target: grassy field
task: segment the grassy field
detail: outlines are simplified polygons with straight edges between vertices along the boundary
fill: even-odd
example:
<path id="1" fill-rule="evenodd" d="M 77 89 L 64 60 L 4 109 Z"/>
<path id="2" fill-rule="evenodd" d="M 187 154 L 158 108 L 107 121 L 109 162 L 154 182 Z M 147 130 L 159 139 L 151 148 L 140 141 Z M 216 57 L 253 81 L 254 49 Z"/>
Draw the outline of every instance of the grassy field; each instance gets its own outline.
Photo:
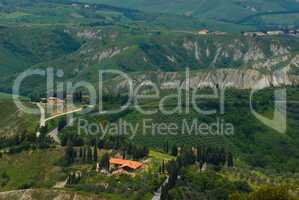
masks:
<path id="1" fill-rule="evenodd" d="M 152 150 L 151 150 L 149 154 L 148 170 L 153 171 L 159 171 L 159 167 L 161 166 L 163 162 L 166 163 L 169 161 L 174 160 L 175 158 L 175 157 L 168 154 Z"/>
<path id="2" fill-rule="evenodd" d="M 39 116 L 24 113 L 24 112 L 18 109 L 13 101 L 12 96 L 7 94 L 1 93 L 0 94 L 0 113 L 5 117 L 1 117 L 0 122 L 0 130 L 1 134 L 0 136 L 8 136 L 24 132 L 30 134 L 35 134 L 39 119 Z M 34 108 L 35 106 L 29 103 L 28 100 L 24 99 L 24 101 L 25 105 Z"/>
<path id="3" fill-rule="evenodd" d="M 93 195 L 86 193 L 78 192 L 66 191 L 50 189 L 34 189 L 30 190 L 18 191 L 14 191 L 7 193 L 0 193 L 0 199 L 20 199 L 24 197 L 25 195 L 32 200 L 43 200 L 64 199 L 71 199 L 86 200 L 84 199 L 93 200 L 108 200 L 106 199 L 113 200 L 121 200 L 118 198 L 116 198 L 111 195 L 112 196 L 101 196 Z"/>
<path id="4" fill-rule="evenodd" d="M 26 151 L 19 154 L 11 155 L 4 155 L 0 160 L 0 175 L 1 173 L 0 181 L 2 186 L 0 188 L 1 191 L 5 191 L 19 189 L 25 189 L 33 187 L 36 188 L 50 188 L 60 181 L 64 181 L 66 178 L 66 176 L 62 170 L 62 168 L 56 165 L 63 155 L 63 151 L 59 149 L 50 149 L 48 150 L 44 150 Z"/>
<path id="5" fill-rule="evenodd" d="M 224 177 L 231 181 L 243 181 L 249 183 L 251 187 L 255 190 L 259 189 L 265 185 L 269 184 L 278 185 L 290 185 L 293 189 L 297 189 L 299 185 L 299 182 L 298 175 L 287 176 L 287 175 L 283 176 L 276 174 L 272 174 L 268 172 L 268 173 L 264 171 L 260 171 L 246 167 L 242 166 L 243 167 L 237 167 L 233 169 L 223 169 L 219 174 Z"/>

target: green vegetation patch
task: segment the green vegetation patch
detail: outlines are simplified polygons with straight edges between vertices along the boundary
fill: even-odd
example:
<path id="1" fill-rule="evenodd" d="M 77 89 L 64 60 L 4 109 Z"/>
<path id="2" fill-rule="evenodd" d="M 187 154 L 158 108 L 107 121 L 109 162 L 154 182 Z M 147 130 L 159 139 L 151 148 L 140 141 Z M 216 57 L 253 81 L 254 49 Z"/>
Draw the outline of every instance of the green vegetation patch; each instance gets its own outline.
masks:
<path id="1" fill-rule="evenodd" d="M 22 189 L 45 187 L 49 188 L 55 185 L 59 181 L 64 181 L 66 177 L 65 176 L 60 167 L 55 164 L 60 160 L 63 153 L 60 149 L 49 149 L 47 150 L 26 151 L 19 154 L 10 155 L 8 156 L 4 155 L 0 160 L 0 182 L 1 184 L 0 191 L 5 191 L 18 189 Z"/>

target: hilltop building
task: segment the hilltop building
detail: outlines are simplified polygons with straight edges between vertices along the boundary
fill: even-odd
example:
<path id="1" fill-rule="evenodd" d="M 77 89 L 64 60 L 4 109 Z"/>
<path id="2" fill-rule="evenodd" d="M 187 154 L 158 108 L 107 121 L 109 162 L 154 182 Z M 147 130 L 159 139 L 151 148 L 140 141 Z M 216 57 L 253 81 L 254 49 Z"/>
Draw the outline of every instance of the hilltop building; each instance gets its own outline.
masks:
<path id="1" fill-rule="evenodd" d="M 284 31 L 268 31 L 267 34 L 272 36 L 277 35 L 283 35 L 284 33 Z"/>
<path id="2" fill-rule="evenodd" d="M 210 32 L 209 31 L 208 29 L 202 29 L 204 30 L 199 30 L 198 33 L 200 35 L 206 35 Z"/>
<path id="3" fill-rule="evenodd" d="M 56 105 L 60 104 L 64 104 L 65 102 L 66 101 L 59 99 L 61 98 L 53 97 L 49 97 L 47 100 L 47 104 Z"/>
<path id="4" fill-rule="evenodd" d="M 266 36 L 267 34 L 263 32 L 246 32 L 242 35 L 247 36 L 253 37 L 256 36 L 261 37 L 262 36 Z"/>

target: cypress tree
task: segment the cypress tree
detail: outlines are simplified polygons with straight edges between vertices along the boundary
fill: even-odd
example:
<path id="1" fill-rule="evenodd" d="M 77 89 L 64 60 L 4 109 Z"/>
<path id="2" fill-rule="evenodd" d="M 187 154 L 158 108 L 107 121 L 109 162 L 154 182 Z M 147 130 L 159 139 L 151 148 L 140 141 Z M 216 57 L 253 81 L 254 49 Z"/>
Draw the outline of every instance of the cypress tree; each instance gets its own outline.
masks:
<path id="1" fill-rule="evenodd" d="M 178 152 L 177 146 L 175 145 L 172 146 L 171 155 L 176 156 L 177 156 Z"/>
<path id="2" fill-rule="evenodd" d="M 93 160 L 92 155 L 92 151 L 90 147 L 88 147 L 87 150 L 87 161 L 88 163 L 92 163 L 92 158 Z"/>
<path id="3" fill-rule="evenodd" d="M 127 152 L 127 154 L 132 155 L 132 144 L 130 142 L 126 148 Z"/>
<path id="4" fill-rule="evenodd" d="M 86 147 L 84 147 L 83 150 L 83 157 L 82 160 L 84 164 L 86 161 Z"/>
<path id="5" fill-rule="evenodd" d="M 79 152 L 79 156 L 82 160 L 83 155 L 83 151 L 81 147 L 80 147 Z"/>
<path id="6" fill-rule="evenodd" d="M 65 157 L 67 164 L 70 164 L 74 162 L 74 150 L 72 144 L 70 140 L 68 140 L 66 149 L 65 150 Z"/>
<path id="7" fill-rule="evenodd" d="M 98 157 L 97 148 L 98 147 L 94 146 L 94 151 L 93 155 L 94 159 L 93 158 L 94 162 L 97 162 L 98 161 Z"/>
<path id="8" fill-rule="evenodd" d="M 76 160 L 77 156 L 77 150 L 75 149 L 73 149 L 73 156 L 74 162 Z"/>
<path id="9" fill-rule="evenodd" d="M 202 159 L 201 154 L 202 154 L 201 150 L 199 146 L 197 146 L 196 151 L 197 151 L 196 154 L 196 161 L 200 163 L 202 162 Z"/>
<path id="10" fill-rule="evenodd" d="M 101 168 L 103 168 L 107 170 L 109 170 L 110 166 L 110 157 L 108 153 L 105 153 L 102 157 L 99 164 Z"/>
<path id="11" fill-rule="evenodd" d="M 58 131 L 63 130 L 61 129 L 65 128 L 66 124 L 67 125 L 66 119 L 67 118 L 63 117 L 58 121 Z"/>
<path id="12" fill-rule="evenodd" d="M 229 151 L 227 158 L 227 163 L 228 167 L 233 167 L 234 166 L 233 157 L 232 153 L 230 152 Z"/>
<path id="13" fill-rule="evenodd" d="M 83 100 L 82 95 L 83 97 L 82 92 L 83 91 L 79 91 L 79 101 L 81 104 Z"/>
<path id="14" fill-rule="evenodd" d="M 168 153 L 169 153 L 169 144 L 167 139 L 166 143 L 166 147 L 165 152 Z"/>
<path id="15" fill-rule="evenodd" d="M 161 169 L 162 174 L 166 173 L 165 172 L 165 161 L 163 159 Z"/>
<path id="16" fill-rule="evenodd" d="M 125 159 L 126 159 L 126 150 L 124 148 L 122 158 Z"/>

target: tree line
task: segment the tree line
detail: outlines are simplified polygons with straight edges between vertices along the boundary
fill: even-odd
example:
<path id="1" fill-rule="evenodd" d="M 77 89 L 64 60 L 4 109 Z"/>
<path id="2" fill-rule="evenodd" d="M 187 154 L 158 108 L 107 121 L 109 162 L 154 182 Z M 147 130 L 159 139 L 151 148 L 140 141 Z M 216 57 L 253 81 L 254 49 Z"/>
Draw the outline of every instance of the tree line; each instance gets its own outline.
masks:
<path id="1" fill-rule="evenodd" d="M 190 148 L 178 147 L 177 145 L 173 145 L 171 149 L 171 154 L 177 158 L 165 164 L 165 162 L 163 161 L 160 168 L 160 172 L 163 173 L 167 172 L 168 176 L 168 182 L 164 185 L 162 187 L 161 195 L 161 199 L 164 200 L 169 199 L 168 191 L 175 186 L 177 180 L 183 168 L 195 164 L 199 165 L 199 167 L 201 170 L 204 164 L 210 164 L 217 167 L 221 167 L 226 165 L 228 167 L 234 167 L 234 162 L 233 153 L 229 152 L 222 148 L 204 147 L 198 144 L 197 147 Z M 168 148 L 164 149 L 169 151 L 168 143 L 164 146 Z"/>
<path id="2" fill-rule="evenodd" d="M 35 133 L 30 133 L 25 130 L 21 131 L 17 134 L 12 136 L 4 136 L 0 137 L 0 149 L 4 149 L 6 148 L 10 154 L 19 153 L 25 150 L 32 149 L 45 149 L 50 147 L 53 142 L 47 135 L 48 128 L 47 127 L 37 128 Z M 39 137 L 36 137 L 36 133 L 38 130 L 40 134 Z"/>
<path id="3" fill-rule="evenodd" d="M 76 148 L 73 144 L 71 139 L 68 140 L 65 150 L 65 160 L 68 165 L 73 163 L 77 161 L 83 163 L 98 163 L 98 150 L 101 149 L 116 150 L 122 153 L 122 159 L 129 159 L 138 160 L 148 156 L 149 150 L 146 146 L 137 145 L 127 141 L 124 137 L 118 136 L 114 136 L 113 137 L 109 137 L 102 139 L 96 140 L 92 140 L 88 142 L 90 143 Z M 108 161 L 103 161 L 104 163 Z"/>

